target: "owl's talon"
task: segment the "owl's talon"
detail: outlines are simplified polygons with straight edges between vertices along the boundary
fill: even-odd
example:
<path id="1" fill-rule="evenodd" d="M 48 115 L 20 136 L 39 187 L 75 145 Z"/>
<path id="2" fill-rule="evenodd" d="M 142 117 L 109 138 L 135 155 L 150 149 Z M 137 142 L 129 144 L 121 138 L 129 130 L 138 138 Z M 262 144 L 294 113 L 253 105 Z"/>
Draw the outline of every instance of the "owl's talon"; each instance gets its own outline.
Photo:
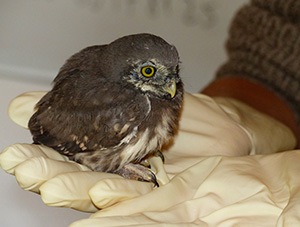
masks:
<path id="1" fill-rule="evenodd" d="M 136 164 L 130 163 L 120 169 L 115 172 L 117 174 L 127 179 L 137 180 L 140 181 L 147 182 L 151 182 L 155 185 L 153 186 L 159 187 L 156 176 L 155 175 L 152 171 L 152 170 L 140 164 Z"/>
<path id="2" fill-rule="evenodd" d="M 156 150 L 158 151 L 155 151 L 153 155 L 156 157 L 160 157 L 163 163 L 165 162 L 165 159 L 163 154 L 160 150 Z"/>

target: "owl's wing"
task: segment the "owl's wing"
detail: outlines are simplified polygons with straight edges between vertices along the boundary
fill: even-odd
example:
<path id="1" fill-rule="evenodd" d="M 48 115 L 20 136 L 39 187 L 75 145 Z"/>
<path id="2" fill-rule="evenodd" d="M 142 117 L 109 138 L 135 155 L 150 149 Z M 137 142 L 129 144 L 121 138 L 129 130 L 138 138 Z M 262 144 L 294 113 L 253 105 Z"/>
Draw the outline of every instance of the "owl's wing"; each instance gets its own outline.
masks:
<path id="1" fill-rule="evenodd" d="M 138 95 L 131 91 L 114 87 L 108 90 L 99 88 L 93 98 L 88 95 L 80 100 L 74 99 L 66 100 L 62 97 L 59 99 L 52 97 L 57 97 L 51 92 L 46 95 L 39 104 L 37 112 L 32 117 L 29 122 L 29 126 L 35 143 L 43 144 L 53 148 L 62 153 L 71 155 L 78 152 L 85 151 L 90 151 L 117 146 L 125 137 L 130 140 L 130 135 L 134 137 L 134 132 L 145 118 L 147 114 L 149 106 L 145 99 L 142 95 Z"/>

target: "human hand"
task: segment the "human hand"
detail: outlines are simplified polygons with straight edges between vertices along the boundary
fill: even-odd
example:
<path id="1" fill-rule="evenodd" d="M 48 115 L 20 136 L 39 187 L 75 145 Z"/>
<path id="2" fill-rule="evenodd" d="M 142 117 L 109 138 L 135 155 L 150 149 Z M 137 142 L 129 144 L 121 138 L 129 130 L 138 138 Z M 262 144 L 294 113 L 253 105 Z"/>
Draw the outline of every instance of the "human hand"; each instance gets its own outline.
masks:
<path id="1" fill-rule="evenodd" d="M 259 155 L 249 156 L 239 156 L 251 153 L 269 153 L 291 148 L 295 145 L 295 140 L 290 130 L 280 123 L 269 117 L 254 110 L 243 104 L 231 99 L 218 98 L 214 101 L 207 97 L 199 95 L 194 96 L 186 95 L 184 112 L 178 137 L 173 147 L 165 153 L 166 163 L 156 162 L 151 164 L 163 176 L 167 175 L 170 180 L 160 187 L 148 192 L 106 208 L 95 213 L 90 218 L 73 223 L 71 227 L 100 226 L 163 226 L 168 225 L 173 226 L 221 226 L 245 225 L 256 226 L 266 223 L 271 226 L 282 226 L 298 223 L 297 211 L 300 207 L 300 182 L 298 175 L 300 168 L 297 161 L 300 156 L 299 150 L 264 156 Z M 100 194 L 93 194 L 92 199 L 99 207 L 103 206 L 100 198 L 105 194 L 100 191 L 106 191 L 109 197 L 124 189 L 124 183 L 109 179 L 99 182 L 98 187 L 93 189 Z M 274 142 L 270 141 L 270 129 Z M 203 110 L 202 114 L 192 110 Z M 143 185 L 135 185 L 134 189 Z M 227 157 L 220 155 L 225 152 Z"/>
<path id="2" fill-rule="evenodd" d="M 297 226 L 299 222 L 300 196 L 300 180 L 298 176 L 300 168 L 298 161 L 300 157 L 300 150 L 269 155 L 260 155 L 237 157 L 203 157 L 198 159 L 199 162 L 174 177 L 169 183 L 147 193 L 119 203 L 97 212 L 90 217 L 73 223 L 70 227 L 115 226 L 229 226 L 258 226 L 262 225 L 273 226 Z M 108 196 L 116 194 L 124 189 L 124 183 L 108 179 L 98 183 L 99 196 L 105 188 Z M 97 196 L 94 195 L 100 207 L 102 202 L 97 200 Z M 133 186 L 139 182 L 132 182 Z"/>

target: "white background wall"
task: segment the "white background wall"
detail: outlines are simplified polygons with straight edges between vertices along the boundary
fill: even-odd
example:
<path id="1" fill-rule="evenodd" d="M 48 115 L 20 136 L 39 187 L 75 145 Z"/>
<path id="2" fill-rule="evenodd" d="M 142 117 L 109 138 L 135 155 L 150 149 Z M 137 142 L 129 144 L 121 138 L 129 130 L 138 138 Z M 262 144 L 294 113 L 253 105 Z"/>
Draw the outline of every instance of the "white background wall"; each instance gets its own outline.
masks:
<path id="1" fill-rule="evenodd" d="M 21 142 L 31 143 L 31 138 L 28 131 L 13 124 L 7 116 L 6 111 L 9 101 L 19 94 L 27 91 L 40 90 L 49 90 L 51 82 L 59 68 L 70 55 L 89 45 L 107 43 L 121 36 L 133 33 L 147 32 L 157 34 L 176 46 L 180 54 L 182 63 L 182 76 L 187 91 L 196 92 L 211 80 L 217 68 L 226 59 L 224 44 L 227 34 L 228 25 L 234 13 L 247 0 L 186 0 L 66 0 L 62 1 L 54 0 L 0 0 L 0 142 L 0 150 L 14 143 Z M 0 170 L 0 226 L 8 227 L 17 226 L 33 227 L 38 226 L 66 226 L 73 221 L 89 216 L 90 215 L 69 209 L 48 207 L 43 204 L 38 195 L 21 190 L 13 177 Z"/>

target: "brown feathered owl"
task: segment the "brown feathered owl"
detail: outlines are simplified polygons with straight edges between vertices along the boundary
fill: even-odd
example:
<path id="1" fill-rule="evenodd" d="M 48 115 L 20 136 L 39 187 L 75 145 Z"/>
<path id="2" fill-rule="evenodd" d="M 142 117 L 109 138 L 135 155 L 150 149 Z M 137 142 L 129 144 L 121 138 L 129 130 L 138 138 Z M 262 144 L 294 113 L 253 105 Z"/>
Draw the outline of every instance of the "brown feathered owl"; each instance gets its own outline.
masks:
<path id="1" fill-rule="evenodd" d="M 100 45 L 88 47 L 70 57 L 62 67 L 54 81 L 53 89 L 44 96 L 36 105 L 36 111 L 29 121 L 29 128 L 33 136 L 34 143 L 41 144 L 52 148 L 73 160 L 87 166 L 95 171 L 116 173 L 126 178 L 156 182 L 154 174 L 146 167 L 140 164 L 143 158 L 157 151 L 173 137 L 177 129 L 183 96 L 183 85 L 179 75 L 179 57 L 176 48 L 157 36 L 149 34 L 136 34 L 120 38 L 107 45 Z"/>

